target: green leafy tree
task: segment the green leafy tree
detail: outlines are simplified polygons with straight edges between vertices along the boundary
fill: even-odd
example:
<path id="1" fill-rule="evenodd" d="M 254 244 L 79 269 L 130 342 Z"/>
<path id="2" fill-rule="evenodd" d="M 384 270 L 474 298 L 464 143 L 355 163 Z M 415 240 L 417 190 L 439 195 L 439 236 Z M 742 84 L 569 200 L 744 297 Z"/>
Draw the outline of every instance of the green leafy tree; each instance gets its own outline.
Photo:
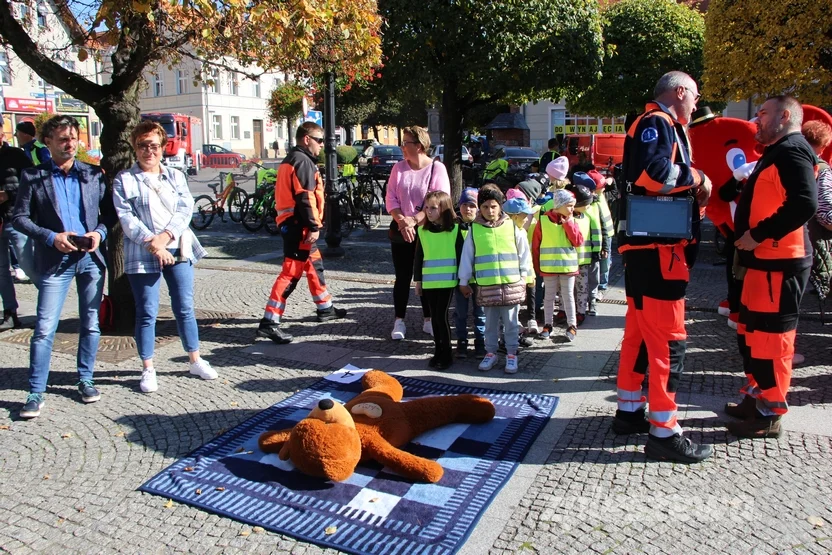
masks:
<path id="1" fill-rule="evenodd" d="M 34 19 L 18 20 L 14 16 L 16 0 L 0 0 L 0 42 L 45 80 L 91 106 L 101 121 L 102 166 L 110 180 L 120 171 L 131 167 L 133 156 L 128 140 L 130 131 L 139 121 L 139 94 L 146 69 L 158 63 L 174 64 L 183 59 L 197 59 L 209 64 L 223 65 L 225 59 L 235 59 L 244 66 L 255 65 L 264 70 L 280 70 L 301 77 L 335 69 L 349 78 L 359 78 L 369 74 L 380 61 L 380 21 L 374 0 L 325 0 L 290 2 L 279 0 L 75 0 L 55 0 L 41 3 L 40 8 L 52 8 L 70 33 L 70 44 L 54 45 L 32 38 L 37 34 Z M 120 228 L 109 235 L 110 271 L 109 292 L 119 310 L 116 316 L 119 325 L 132 326 L 130 289 L 124 277 Z M 58 58 L 74 51 L 81 62 L 92 56 L 107 68 L 103 83 L 99 83 L 63 66 Z"/>
<path id="2" fill-rule="evenodd" d="M 496 0 L 489 2 L 478 0 L 424 0 L 416 9 L 411 0 L 379 0 L 379 11 L 387 23 L 383 38 L 383 48 L 385 55 L 384 77 L 402 89 L 425 91 L 424 98 L 438 98 L 442 107 L 446 160 L 456 195 L 461 187 L 461 145 L 466 113 L 477 106 L 494 102 L 517 102 L 529 99 L 564 96 L 570 87 L 583 88 L 594 81 L 601 62 L 601 32 L 597 0 Z"/>
<path id="3" fill-rule="evenodd" d="M 292 127 L 292 122 L 302 115 L 303 107 L 303 100 L 307 93 L 306 88 L 300 83 L 296 81 L 287 81 L 276 86 L 271 93 L 268 102 L 268 113 L 270 118 L 274 121 L 285 119 L 289 137 L 289 144 L 291 144 L 294 134 Z"/>
<path id="4" fill-rule="evenodd" d="M 722 100 L 739 100 L 757 95 L 764 96 L 786 93 L 796 94 L 803 102 L 827 106 L 832 101 L 832 0 L 791 0 L 787 2 L 752 0 L 711 0 L 707 14 L 704 52 L 705 66 L 704 81 L 706 94 Z"/>
<path id="5" fill-rule="evenodd" d="M 616 116 L 635 113 L 643 109 L 645 102 L 651 99 L 656 82 L 665 73 L 672 70 L 682 70 L 698 80 L 702 76 L 705 24 L 701 14 L 687 5 L 670 0 L 623 0 L 606 8 L 602 13 L 602 18 L 605 54 L 600 79 L 585 90 L 576 89 L 566 96 L 568 106 L 571 112 L 601 117 Z"/>

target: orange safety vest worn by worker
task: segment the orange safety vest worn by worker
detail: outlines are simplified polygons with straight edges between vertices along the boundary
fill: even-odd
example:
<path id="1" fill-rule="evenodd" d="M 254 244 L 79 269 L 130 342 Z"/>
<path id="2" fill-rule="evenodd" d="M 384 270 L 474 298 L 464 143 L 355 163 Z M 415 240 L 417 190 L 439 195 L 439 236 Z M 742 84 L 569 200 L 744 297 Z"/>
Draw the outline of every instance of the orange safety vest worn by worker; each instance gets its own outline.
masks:
<path id="1" fill-rule="evenodd" d="M 324 192 L 322 179 L 314 158 L 307 152 L 296 146 L 289 153 L 279 166 L 277 179 L 275 185 L 275 206 L 277 213 L 276 223 L 280 225 L 289 220 L 311 231 L 319 231 L 323 225 L 324 213 Z"/>

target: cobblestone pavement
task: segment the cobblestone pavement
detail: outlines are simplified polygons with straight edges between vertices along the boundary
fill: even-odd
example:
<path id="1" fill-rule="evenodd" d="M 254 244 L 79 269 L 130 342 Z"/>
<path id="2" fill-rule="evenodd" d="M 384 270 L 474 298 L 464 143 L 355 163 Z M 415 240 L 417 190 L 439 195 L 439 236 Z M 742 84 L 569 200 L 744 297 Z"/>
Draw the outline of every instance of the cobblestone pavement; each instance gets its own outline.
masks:
<path id="1" fill-rule="evenodd" d="M 540 342 L 520 354 L 520 372 L 511 379 L 500 372 L 478 373 L 471 359 L 442 374 L 427 369 L 431 338 L 422 334 L 418 308 L 408 311 L 408 339 L 390 342 L 392 269 L 383 231 L 357 232 L 343 243 L 348 256 L 326 261 L 328 282 L 338 305 L 350 310 L 349 318 L 320 325 L 313 320 L 314 306 L 303 286 L 293 294 L 285 319 L 297 342 L 283 347 L 255 338 L 254 331 L 280 263 L 280 240 L 264 234 L 243 234 L 238 226 L 216 224 L 200 237 L 210 253 L 197 270 L 196 298 L 203 354 L 221 373 L 217 382 L 205 382 L 187 375 L 186 357 L 177 341 L 159 342 L 155 359 L 161 390 L 148 396 L 138 392 L 138 356 L 98 361 L 95 375 L 102 392 L 101 402 L 83 406 L 75 390 L 74 355 L 55 350 L 43 416 L 27 423 L 16 418 L 27 387 L 28 345 L 13 339 L 27 329 L 0 333 L 0 524 L 0 550 L 16 553 L 336 553 L 137 491 L 142 483 L 180 457 L 349 361 L 411 376 L 559 395 L 560 407 L 522 465 L 485 514 L 461 553 L 829 553 L 832 549 L 832 426 L 832 326 L 821 326 L 812 301 L 799 328 L 798 350 L 806 355 L 806 363 L 794 371 L 786 435 L 779 440 L 739 441 L 725 433 L 720 406 L 734 397 L 742 381 L 733 336 L 715 309 L 724 294 L 723 267 L 707 245 L 693 275 L 688 297 L 689 349 L 679 395 L 681 421 L 693 439 L 713 443 L 716 453 L 711 461 L 691 466 L 647 462 L 642 452 L 645 437 L 617 437 L 608 430 L 614 408 L 614 381 L 624 311 L 619 264 L 613 266 L 613 283 L 598 317 L 589 320 L 572 346 Z M 17 287 L 25 322 L 31 324 L 36 292 L 30 284 Z M 69 294 L 65 319 L 74 320 L 77 298 Z"/>

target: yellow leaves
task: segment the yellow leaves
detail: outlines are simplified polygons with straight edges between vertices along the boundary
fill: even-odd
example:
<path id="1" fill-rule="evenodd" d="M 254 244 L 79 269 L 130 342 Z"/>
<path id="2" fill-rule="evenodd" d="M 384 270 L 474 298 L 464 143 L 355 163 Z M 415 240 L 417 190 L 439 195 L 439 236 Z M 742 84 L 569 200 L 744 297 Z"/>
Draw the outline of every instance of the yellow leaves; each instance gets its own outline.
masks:
<path id="1" fill-rule="evenodd" d="M 133 10 L 137 12 L 144 13 L 149 13 L 151 9 L 150 3 L 146 4 L 143 3 L 139 0 L 133 0 L 131 5 Z"/>
<path id="2" fill-rule="evenodd" d="M 61 438 L 66 439 L 72 438 L 72 434 L 68 432 L 66 432 L 61 435 Z"/>
<path id="3" fill-rule="evenodd" d="M 164 504 L 164 508 L 167 509 L 171 509 L 174 505 L 174 504 L 171 498 Z"/>
<path id="4" fill-rule="evenodd" d="M 334 526 L 330 526 L 325 529 L 325 534 L 328 535 L 332 535 L 336 533 L 338 529 Z"/>

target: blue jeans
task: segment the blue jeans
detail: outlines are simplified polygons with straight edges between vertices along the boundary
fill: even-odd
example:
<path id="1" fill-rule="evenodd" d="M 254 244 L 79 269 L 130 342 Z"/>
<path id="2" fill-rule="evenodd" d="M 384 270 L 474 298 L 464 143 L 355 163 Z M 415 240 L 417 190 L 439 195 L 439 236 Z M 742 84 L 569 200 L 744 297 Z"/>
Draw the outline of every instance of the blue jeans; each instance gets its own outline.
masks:
<path id="1" fill-rule="evenodd" d="M 80 380 L 92 380 L 94 365 L 100 337 L 98 314 L 102 298 L 105 270 L 95 258 L 86 253 L 82 255 L 76 253 L 65 255 L 56 272 L 42 277 L 38 295 L 37 308 L 37 319 L 30 349 L 30 393 L 45 393 L 54 338 L 60 319 L 61 311 L 72 281 L 75 280 L 79 301 L 78 309 L 80 322 L 79 344 L 77 354 L 77 369 Z"/>
<path id="2" fill-rule="evenodd" d="M 199 351 L 199 339 L 193 299 L 194 278 L 192 262 L 180 262 L 173 265 L 164 267 L 161 273 L 127 274 L 135 300 L 136 310 L 135 337 L 140 358 L 144 361 L 153 359 L 155 340 L 155 327 L 159 306 L 159 289 L 163 276 L 170 292 L 171 304 L 181 342 L 187 353 Z"/>
<path id="3" fill-rule="evenodd" d="M 611 248 L 612 246 L 612 237 L 604 238 L 603 249 L 609 253 L 606 259 L 600 259 L 600 271 L 599 290 L 606 290 L 608 287 L 608 282 L 611 262 L 612 254 Z"/>
<path id="4" fill-rule="evenodd" d="M 468 337 L 467 320 L 469 302 L 473 305 L 474 323 L 474 335 L 476 344 L 483 344 L 485 332 L 485 315 L 484 308 L 476 304 L 475 297 L 475 289 L 472 287 L 474 291 L 470 299 L 465 297 L 456 287 L 455 294 L 455 327 L 456 337 L 458 341 L 467 342 Z"/>
<path id="5" fill-rule="evenodd" d="M 8 225 L 4 227 L 3 235 L 5 236 L 8 228 L 8 239 L 14 251 L 19 267 L 29 278 L 36 287 L 39 287 L 40 277 L 35 267 L 34 252 L 34 244 L 32 239 Z"/>
<path id="6" fill-rule="evenodd" d="M 11 234 L 13 230 L 9 224 L 9 222 L 5 222 L 0 237 L 0 297 L 2 300 L 4 310 L 17 310 L 18 306 L 14 286 L 14 281 L 9 271 L 10 265 L 10 259 L 9 250 L 11 242 Z"/>

